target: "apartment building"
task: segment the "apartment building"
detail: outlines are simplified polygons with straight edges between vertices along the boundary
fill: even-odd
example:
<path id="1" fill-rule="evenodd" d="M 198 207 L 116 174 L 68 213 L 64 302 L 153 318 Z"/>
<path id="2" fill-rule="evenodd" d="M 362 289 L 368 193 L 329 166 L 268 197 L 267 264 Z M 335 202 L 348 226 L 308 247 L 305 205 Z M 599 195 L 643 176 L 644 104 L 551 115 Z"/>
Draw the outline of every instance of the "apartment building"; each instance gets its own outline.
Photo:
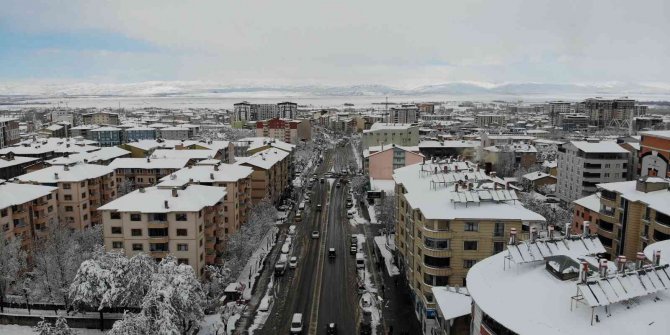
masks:
<path id="1" fill-rule="evenodd" d="M 0 155 L 4 155 L 12 153 L 16 156 L 32 157 L 46 160 L 70 154 L 95 151 L 101 148 L 95 145 L 95 141 L 81 139 L 63 138 L 42 138 L 40 139 L 34 139 L 23 141 L 7 147 L 0 149 Z"/>
<path id="2" fill-rule="evenodd" d="M 297 117 L 297 104 L 290 102 L 284 102 L 276 104 L 252 104 L 245 101 L 243 102 L 234 104 L 233 115 L 236 121 L 244 121 L 242 122 L 265 120 L 274 118 L 293 119 Z"/>
<path id="3" fill-rule="evenodd" d="M 98 142 L 99 146 L 104 147 L 118 146 L 124 142 L 124 133 L 123 129 L 114 127 L 99 127 L 88 131 L 89 139 Z"/>
<path id="4" fill-rule="evenodd" d="M 160 179 L 187 166 L 190 160 L 186 158 L 160 159 L 154 159 L 149 157 L 145 158 L 117 158 L 108 165 L 115 171 L 116 179 L 118 185 L 126 185 L 125 193 L 141 187 L 147 187 L 156 185 Z"/>
<path id="5" fill-rule="evenodd" d="M 502 127 L 506 125 L 505 115 L 493 114 L 479 114 L 475 116 L 475 124 L 479 127 Z"/>
<path id="6" fill-rule="evenodd" d="M 105 125 L 110 126 L 119 125 L 120 121 L 119 114 L 115 113 L 105 112 L 96 112 L 92 113 L 88 113 L 81 116 L 82 124 L 89 125 L 93 124 L 100 125 Z"/>
<path id="7" fill-rule="evenodd" d="M 520 232 L 526 227 L 546 221 L 542 216 L 523 207 L 520 203 L 514 190 L 501 188 L 473 163 L 466 161 L 451 160 L 439 161 L 435 160 L 407 166 L 394 171 L 396 201 L 395 244 L 397 249 L 398 265 L 406 278 L 414 298 L 414 308 L 420 320 L 434 317 L 436 306 L 431 289 L 436 286 L 466 286 L 466 272 L 482 259 L 504 250 L 512 227 Z"/>
<path id="8" fill-rule="evenodd" d="M 403 124 L 381 123 L 378 122 L 372 125 L 369 130 L 364 130 L 363 133 L 362 143 L 364 149 L 369 148 L 371 146 L 379 146 L 383 144 L 387 145 L 394 144 L 400 146 L 415 146 L 419 144 L 419 127 L 411 124 Z"/>
<path id="9" fill-rule="evenodd" d="M 237 157 L 236 165 L 251 167 L 253 171 L 251 178 L 251 194 L 252 202 L 256 204 L 266 197 L 277 205 L 289 184 L 291 163 L 289 153 L 275 148 L 271 148 L 256 153 L 247 157 Z"/>
<path id="10" fill-rule="evenodd" d="M 412 104 L 405 104 L 398 107 L 393 107 L 389 109 L 389 114 L 387 120 L 388 123 L 392 123 L 409 124 L 415 123 L 419 121 L 419 106 Z"/>
<path id="11" fill-rule="evenodd" d="M 159 137 L 166 140 L 188 140 L 190 137 L 190 132 L 189 128 L 183 127 L 168 127 L 157 130 Z"/>
<path id="12" fill-rule="evenodd" d="M 114 160 L 118 158 L 129 157 L 131 152 L 117 147 L 103 147 L 95 151 L 78 153 L 55 158 L 46 161 L 47 164 L 52 165 L 71 165 L 79 163 L 84 163 L 105 165 L 109 165 Z"/>
<path id="13" fill-rule="evenodd" d="M 545 105 L 545 111 L 548 115 L 552 126 L 559 126 L 559 114 L 567 114 L 572 112 L 573 108 L 572 103 L 564 101 L 553 101 L 549 102 Z"/>
<path id="14" fill-rule="evenodd" d="M 101 207 L 102 219 L 104 226 L 104 241 L 106 250 L 121 250 L 129 256 L 142 252 L 147 253 L 155 259 L 160 260 L 171 254 L 181 263 L 190 265 L 199 276 L 203 276 L 205 264 L 215 264 L 218 251 L 224 240 L 218 236 L 223 219 L 222 210 L 226 190 L 221 187 L 194 185 L 186 185 L 181 188 L 169 188 L 156 187 L 142 188 L 119 198 Z"/>
<path id="15" fill-rule="evenodd" d="M 584 196 L 596 193 L 596 184 L 627 180 L 627 166 L 629 159 L 629 152 L 614 142 L 593 140 L 583 141 L 572 141 L 559 146 L 557 157 L 557 196 L 564 202 L 569 203 Z"/>
<path id="16" fill-rule="evenodd" d="M 653 176 L 670 177 L 670 170 L 668 167 L 670 163 L 670 131 L 666 130 L 667 131 L 648 131 L 640 133 L 641 139 L 640 144 L 639 157 L 640 165 L 637 169 L 640 176 Z"/>
<path id="17" fill-rule="evenodd" d="M 1 180 L 0 181 L 0 222 L 1 235 L 6 239 L 11 239 L 19 237 L 22 239 L 22 244 L 25 250 L 31 250 L 35 238 L 39 236 L 48 226 L 58 220 L 57 201 L 57 187 L 37 185 L 11 183 Z M 5 242 L 0 239 L 0 243 Z"/>
<path id="18" fill-rule="evenodd" d="M 39 158 L 16 156 L 11 152 L 5 155 L 0 156 L 0 180 L 8 180 L 20 175 L 25 174 L 28 167 L 35 164 L 40 162 Z"/>
<path id="19" fill-rule="evenodd" d="M 376 180 L 393 180 L 393 170 L 406 166 L 422 162 L 424 157 L 420 152 L 418 147 L 407 147 L 392 145 L 383 146 L 373 146 L 363 151 L 363 166 L 364 170 L 369 177 Z"/>
<path id="20" fill-rule="evenodd" d="M 265 137 L 278 139 L 286 143 L 297 144 L 302 141 L 308 141 L 311 137 L 311 125 L 308 120 L 290 120 L 275 118 L 256 122 L 256 127 L 255 131 L 257 137 Z"/>
<path id="21" fill-rule="evenodd" d="M 247 222 L 248 216 L 252 206 L 251 191 L 251 181 L 253 170 L 251 167 L 246 166 L 226 164 L 220 162 L 210 165 L 201 165 L 191 166 L 177 171 L 161 179 L 161 183 L 157 186 L 176 185 L 180 185 L 185 181 L 191 184 L 196 184 L 210 186 L 224 187 L 226 191 L 223 210 L 224 214 L 223 225 L 223 232 L 224 237 L 235 233 L 241 226 Z"/>
<path id="22" fill-rule="evenodd" d="M 577 112 L 584 113 L 589 116 L 590 124 L 600 128 L 614 126 L 620 127 L 623 126 L 629 126 L 632 121 L 633 117 L 646 115 L 647 106 L 637 106 L 635 100 L 626 98 L 616 99 L 590 98 L 577 104 Z"/>
<path id="23" fill-rule="evenodd" d="M 155 140 L 157 132 L 155 128 L 147 127 L 134 127 L 125 129 L 125 138 L 127 142 L 131 142 L 143 140 Z"/>
<path id="24" fill-rule="evenodd" d="M 4 117 L 0 117 L 0 149 L 14 144 L 18 143 L 20 139 L 19 124 L 18 119 Z"/>
<path id="25" fill-rule="evenodd" d="M 99 125 L 91 124 L 87 125 L 81 125 L 74 127 L 70 128 L 70 136 L 74 138 L 75 137 L 79 137 L 85 139 L 90 139 L 90 131 L 94 129 L 96 129 L 100 127 Z"/>
<path id="26" fill-rule="evenodd" d="M 574 217 L 588 217 L 590 232 L 598 235 L 607 252 L 606 257 L 614 260 L 618 255 L 623 255 L 630 259 L 635 259 L 637 253 L 643 251 L 649 244 L 670 239 L 670 198 L 669 181 L 663 178 L 646 176 L 634 181 L 629 181 L 598 184 L 600 194 L 597 198 L 598 202 L 596 207 L 596 199 L 590 198 L 577 199 L 574 204 L 581 204 L 580 207 L 575 206 L 575 212 Z M 573 230 L 580 233 L 584 228 L 584 222 L 577 219 L 573 223 Z"/>
<path id="27" fill-rule="evenodd" d="M 52 166 L 16 177 L 19 182 L 44 185 L 58 188 L 57 198 L 58 202 L 58 214 L 60 222 L 66 222 L 74 229 L 84 229 L 101 223 L 98 207 L 116 198 L 117 194 L 117 187 L 114 170 L 107 166 L 91 164 L 74 164 L 76 165 Z"/>

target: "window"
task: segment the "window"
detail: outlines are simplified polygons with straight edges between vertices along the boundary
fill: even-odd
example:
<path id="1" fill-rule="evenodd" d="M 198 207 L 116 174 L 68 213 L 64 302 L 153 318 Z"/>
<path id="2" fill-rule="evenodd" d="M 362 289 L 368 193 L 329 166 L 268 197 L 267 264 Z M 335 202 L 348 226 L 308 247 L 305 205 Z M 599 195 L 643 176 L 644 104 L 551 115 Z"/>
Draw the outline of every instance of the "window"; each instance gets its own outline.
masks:
<path id="1" fill-rule="evenodd" d="M 111 212 L 110 214 L 110 218 L 116 220 L 121 219 L 121 213 L 117 212 Z"/>
<path id="2" fill-rule="evenodd" d="M 67 212 L 71 212 L 73 211 L 73 207 L 71 206 L 65 206 L 65 211 Z"/>
<path id="3" fill-rule="evenodd" d="M 496 254 L 503 251 L 504 249 L 505 243 L 503 242 L 495 242 L 494 241 L 493 246 L 494 251 L 493 249 L 494 254 Z"/>
<path id="4" fill-rule="evenodd" d="M 71 189 L 71 185 L 68 183 L 63 183 L 63 189 Z"/>
<path id="5" fill-rule="evenodd" d="M 142 236 L 142 230 L 140 229 L 131 229 L 131 235 L 134 236 Z"/>
<path id="6" fill-rule="evenodd" d="M 48 194 L 46 197 L 47 200 L 51 200 L 53 198 L 52 194 Z"/>
<path id="7" fill-rule="evenodd" d="M 66 195 L 68 194 L 64 195 L 64 201 L 71 201 L 72 199 L 72 195 Z"/>
<path id="8" fill-rule="evenodd" d="M 467 259 L 463 261 L 463 267 L 466 268 L 470 268 L 478 261 L 474 260 L 469 260 Z"/>
<path id="9" fill-rule="evenodd" d="M 0 212 L 0 216 L 2 217 L 6 217 L 8 214 L 8 210 L 6 209 L 2 209 Z"/>
<path id="10" fill-rule="evenodd" d="M 81 187 L 85 187 L 86 185 L 86 181 L 82 181 L 80 184 Z"/>
<path id="11" fill-rule="evenodd" d="M 81 193 L 81 198 L 83 198 L 81 199 L 86 198 L 86 192 L 82 192 L 84 193 Z"/>
<path id="12" fill-rule="evenodd" d="M 187 236 L 187 229 L 177 229 L 177 236 Z"/>
<path id="13" fill-rule="evenodd" d="M 177 244 L 177 251 L 188 251 L 188 244 Z"/>
<path id="14" fill-rule="evenodd" d="M 47 209 L 47 210 L 49 213 L 53 211 L 53 206 L 49 206 Z"/>
<path id="15" fill-rule="evenodd" d="M 84 222 L 86 220 L 88 220 L 88 214 L 85 214 L 83 217 Z"/>
<path id="16" fill-rule="evenodd" d="M 468 232 L 474 232 L 478 231 L 478 223 L 470 222 L 466 222 L 465 225 L 465 231 Z"/>
<path id="17" fill-rule="evenodd" d="M 435 268 L 446 268 L 450 267 L 450 258 L 448 257 L 436 257 L 425 255 L 424 256 L 424 264 L 427 266 Z"/>
<path id="18" fill-rule="evenodd" d="M 178 264 L 182 264 L 189 265 L 189 260 L 186 258 L 178 258 Z"/>
<path id="19" fill-rule="evenodd" d="M 449 276 L 436 276 L 428 274 L 424 274 L 424 283 L 428 285 L 435 286 L 447 286 L 449 281 Z"/>
<path id="20" fill-rule="evenodd" d="M 449 249 L 450 241 L 449 239 L 440 239 L 425 237 L 424 240 L 424 244 L 427 248 L 434 249 L 443 250 L 447 250 Z"/>
<path id="21" fill-rule="evenodd" d="M 114 234 L 122 234 L 122 227 L 113 227 L 115 226 L 111 227 L 111 233 Z"/>
<path id="22" fill-rule="evenodd" d="M 464 241 L 464 250 L 477 250 L 478 248 L 478 241 Z"/>
<path id="23" fill-rule="evenodd" d="M 130 216 L 130 220 L 133 221 L 141 221 L 141 214 L 137 213 L 132 213 Z"/>
<path id="24" fill-rule="evenodd" d="M 116 249 L 120 249 L 123 248 L 123 242 L 115 241 L 116 242 L 112 242 L 112 248 Z"/>
<path id="25" fill-rule="evenodd" d="M 494 228 L 494 236 L 503 236 L 504 234 L 504 223 L 500 222 L 496 222 Z"/>
<path id="26" fill-rule="evenodd" d="M 185 213 L 176 213 L 176 221 L 187 221 L 187 214 Z"/>
<path id="27" fill-rule="evenodd" d="M 132 250 L 135 251 L 143 251 L 143 244 L 139 243 L 135 243 L 133 244 L 132 245 Z"/>
<path id="28" fill-rule="evenodd" d="M 88 207 L 87 203 L 85 203 L 82 205 L 82 209 L 87 209 Z"/>

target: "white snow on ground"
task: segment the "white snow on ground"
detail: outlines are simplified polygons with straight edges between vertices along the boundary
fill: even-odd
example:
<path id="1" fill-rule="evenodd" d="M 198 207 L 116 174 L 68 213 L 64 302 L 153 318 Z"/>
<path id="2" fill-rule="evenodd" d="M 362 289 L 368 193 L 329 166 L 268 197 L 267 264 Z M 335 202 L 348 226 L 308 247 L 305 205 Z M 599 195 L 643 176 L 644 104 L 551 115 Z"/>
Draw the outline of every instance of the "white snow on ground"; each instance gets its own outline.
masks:
<path id="1" fill-rule="evenodd" d="M 293 181 L 292 183 L 294 187 L 302 187 L 302 179 L 300 177 L 296 177 Z"/>
<path id="2" fill-rule="evenodd" d="M 391 252 L 395 250 L 394 235 L 388 235 L 388 240 L 386 236 L 375 236 L 374 239 L 375 243 L 380 251 L 382 256 L 384 259 L 386 268 L 389 276 L 399 275 L 399 270 L 394 263 L 394 259 Z"/>
<path id="3" fill-rule="evenodd" d="M 11 325 L 4 325 L 0 324 L 0 334 L 23 335 L 33 335 L 37 334 L 31 329 L 33 328 L 29 326 Z M 76 328 L 70 328 L 75 330 L 78 335 L 97 335 L 107 333 L 96 329 Z"/>
<path id="4" fill-rule="evenodd" d="M 368 211 L 370 218 L 370 222 L 373 224 L 377 224 L 378 222 L 376 217 L 376 213 L 374 205 L 370 205 L 369 203 L 368 207 Z"/>
<path id="5" fill-rule="evenodd" d="M 236 322 L 241 318 L 241 314 L 233 314 L 228 320 L 228 322 L 226 332 L 228 335 L 232 335 L 235 331 L 236 327 Z"/>
<path id="6" fill-rule="evenodd" d="M 219 331 L 222 330 L 224 326 L 221 320 L 221 315 L 217 313 L 212 315 L 206 315 L 203 321 L 200 322 L 200 328 L 198 334 L 201 335 L 215 334 Z"/>
<path id="7" fill-rule="evenodd" d="M 274 284 L 274 277 L 271 277 L 271 280 L 266 290 L 265 295 L 261 301 L 258 308 L 259 310 L 263 306 L 267 307 L 265 311 L 258 310 L 255 316 L 254 321 L 252 325 L 248 331 L 249 335 L 253 335 L 254 331 L 259 328 L 263 326 L 267 320 L 271 312 L 273 305 L 273 299 L 272 292 Z"/>
<path id="8" fill-rule="evenodd" d="M 361 302 L 366 295 L 371 298 L 367 299 L 373 303 L 371 305 L 366 307 L 362 306 L 364 310 L 369 311 L 371 315 L 372 335 L 377 334 L 377 329 L 380 323 L 381 313 L 379 307 L 383 299 L 377 295 L 378 290 L 376 289 L 372 280 L 372 276 L 368 269 L 367 264 L 364 269 L 358 271 L 359 279 L 362 275 L 364 280 L 363 280 L 366 292 L 361 298 Z M 365 236 L 362 234 L 356 234 L 357 240 L 357 245 L 359 252 L 362 252 L 363 245 L 365 242 Z M 363 253 L 365 258 L 367 259 L 367 255 Z"/>
<path id="9" fill-rule="evenodd" d="M 360 154 L 357 149 L 358 148 L 354 145 L 354 141 L 351 141 L 352 151 L 353 149 L 354 156 L 356 160 L 357 165 L 359 169 L 362 169 L 362 163 Z"/>
<path id="10" fill-rule="evenodd" d="M 278 230 L 278 227 L 273 227 L 266 235 L 241 272 L 237 282 L 243 284 L 245 287 L 242 297 L 246 300 L 251 299 L 251 292 L 256 280 L 263 268 L 263 261 L 276 241 L 275 237 Z"/>

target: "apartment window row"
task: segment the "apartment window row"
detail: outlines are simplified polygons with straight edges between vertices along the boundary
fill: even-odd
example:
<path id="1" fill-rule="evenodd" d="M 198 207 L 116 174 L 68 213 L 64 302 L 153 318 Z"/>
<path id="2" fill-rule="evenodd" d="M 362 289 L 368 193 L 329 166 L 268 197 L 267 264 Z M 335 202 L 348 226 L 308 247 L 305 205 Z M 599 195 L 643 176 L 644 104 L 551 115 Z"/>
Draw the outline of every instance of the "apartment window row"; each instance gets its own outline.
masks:
<path id="1" fill-rule="evenodd" d="M 167 221 L 167 214 L 163 213 L 148 213 L 148 221 Z M 188 217 L 188 213 L 175 213 L 175 221 L 187 221 Z M 130 221 L 142 221 L 142 214 L 138 213 L 130 213 Z M 110 218 L 114 220 L 121 220 L 121 212 L 110 212 Z M 199 215 L 202 216 L 202 210 Z"/>
<path id="2" fill-rule="evenodd" d="M 157 237 L 168 236 L 168 228 L 148 228 L 148 236 L 153 237 Z M 123 232 L 122 227 L 116 226 L 111 226 L 111 234 L 122 234 Z M 188 229 L 176 229 L 176 236 L 188 236 Z M 131 236 L 142 236 L 142 229 L 131 229 Z"/>

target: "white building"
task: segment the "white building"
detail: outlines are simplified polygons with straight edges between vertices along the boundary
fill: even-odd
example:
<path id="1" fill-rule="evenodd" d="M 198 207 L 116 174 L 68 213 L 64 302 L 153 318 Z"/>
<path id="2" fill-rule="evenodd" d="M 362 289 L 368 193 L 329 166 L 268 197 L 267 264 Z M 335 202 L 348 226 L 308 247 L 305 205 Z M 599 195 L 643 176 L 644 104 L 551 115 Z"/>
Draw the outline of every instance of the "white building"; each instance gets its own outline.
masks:
<path id="1" fill-rule="evenodd" d="M 394 123 L 409 124 L 418 122 L 420 113 L 417 105 L 411 104 L 406 105 L 402 105 L 401 107 L 393 107 L 389 110 L 388 121 L 390 123 Z"/>
<path id="2" fill-rule="evenodd" d="M 587 141 L 574 141 L 566 143 L 559 147 L 557 158 L 557 195 L 563 201 L 568 203 L 585 196 L 596 193 L 596 184 L 620 181 L 625 181 L 627 177 L 627 166 L 630 153 L 615 142 L 591 140 Z"/>
<path id="3" fill-rule="evenodd" d="M 363 149 L 368 148 L 371 146 L 379 146 L 383 144 L 395 144 L 401 146 L 416 146 L 419 142 L 419 127 L 411 124 L 389 123 L 385 123 L 377 122 L 372 125 L 370 129 L 363 132 Z"/>

